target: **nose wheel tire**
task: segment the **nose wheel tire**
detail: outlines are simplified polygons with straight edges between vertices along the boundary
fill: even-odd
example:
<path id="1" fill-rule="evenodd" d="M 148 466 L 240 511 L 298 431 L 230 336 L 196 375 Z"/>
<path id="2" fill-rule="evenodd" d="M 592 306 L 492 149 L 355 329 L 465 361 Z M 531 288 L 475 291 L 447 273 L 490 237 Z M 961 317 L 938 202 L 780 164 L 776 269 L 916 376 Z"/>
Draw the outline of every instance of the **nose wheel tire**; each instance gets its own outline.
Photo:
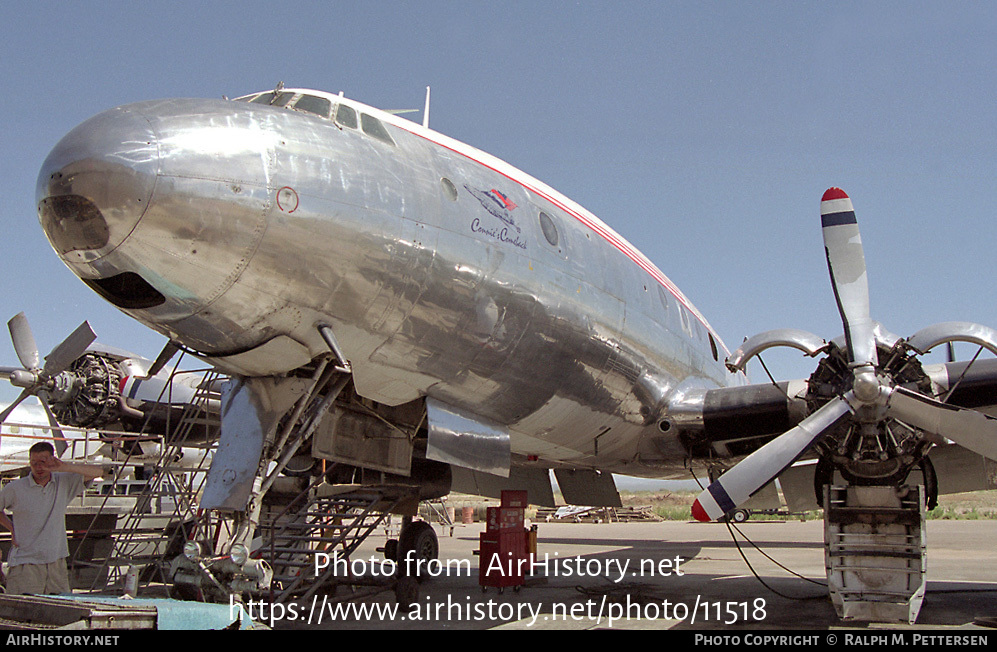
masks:
<path id="1" fill-rule="evenodd" d="M 398 540 L 397 552 L 398 569 L 399 575 L 411 576 L 421 582 L 429 576 L 432 569 L 438 566 L 439 546 L 437 537 L 431 525 L 423 521 L 416 521 L 403 527 Z"/>

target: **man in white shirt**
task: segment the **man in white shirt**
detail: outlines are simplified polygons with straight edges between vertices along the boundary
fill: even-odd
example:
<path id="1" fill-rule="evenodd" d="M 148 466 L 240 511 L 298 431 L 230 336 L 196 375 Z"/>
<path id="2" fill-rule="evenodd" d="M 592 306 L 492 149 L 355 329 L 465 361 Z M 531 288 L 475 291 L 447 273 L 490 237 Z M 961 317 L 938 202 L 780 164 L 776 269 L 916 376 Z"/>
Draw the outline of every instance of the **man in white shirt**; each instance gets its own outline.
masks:
<path id="1" fill-rule="evenodd" d="M 29 449 L 30 474 L 7 484 L 0 492 L 0 524 L 12 532 L 12 545 L 8 560 L 7 594 L 57 594 L 70 592 L 66 559 L 69 555 L 65 523 L 65 508 L 84 488 L 88 481 L 102 475 L 102 468 L 94 466 L 66 463 L 56 457 L 52 445 L 47 442 L 38 442 Z M 11 511 L 12 518 L 8 518 L 6 511 Z"/>

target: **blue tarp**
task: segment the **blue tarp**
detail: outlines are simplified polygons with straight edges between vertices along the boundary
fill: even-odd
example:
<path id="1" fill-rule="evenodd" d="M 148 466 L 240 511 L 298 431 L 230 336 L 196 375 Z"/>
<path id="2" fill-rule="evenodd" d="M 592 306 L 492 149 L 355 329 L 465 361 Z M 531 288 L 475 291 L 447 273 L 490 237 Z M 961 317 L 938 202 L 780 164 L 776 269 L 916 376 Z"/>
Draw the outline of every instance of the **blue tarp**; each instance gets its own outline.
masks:
<path id="1" fill-rule="evenodd" d="M 165 598 L 127 598 L 119 596 L 87 595 L 73 595 L 45 596 L 50 598 L 67 599 L 86 604 L 107 604 L 126 609 L 129 605 L 138 606 L 154 606 L 157 611 L 157 630 L 221 630 L 231 625 L 237 620 L 241 620 L 239 629 L 261 629 L 261 625 L 252 621 L 244 609 L 240 609 L 239 605 L 228 605 L 176 600 Z"/>

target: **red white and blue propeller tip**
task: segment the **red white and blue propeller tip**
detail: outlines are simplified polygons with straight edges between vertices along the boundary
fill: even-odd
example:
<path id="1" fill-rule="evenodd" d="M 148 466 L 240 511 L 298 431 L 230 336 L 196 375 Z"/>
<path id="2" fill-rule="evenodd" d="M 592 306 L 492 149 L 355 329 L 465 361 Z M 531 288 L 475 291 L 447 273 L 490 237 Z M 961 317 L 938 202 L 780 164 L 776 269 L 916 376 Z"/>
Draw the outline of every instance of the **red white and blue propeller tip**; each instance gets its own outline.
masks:
<path id="1" fill-rule="evenodd" d="M 698 498 L 694 503 L 692 507 L 691 513 L 694 519 L 701 522 L 709 522 L 713 520 L 707 513 L 700 503 Z"/>
<path id="2" fill-rule="evenodd" d="M 850 198 L 841 188 L 833 187 L 825 191 L 821 200 L 821 209 L 822 227 L 835 226 L 845 224 L 855 224 L 856 220 L 853 206 Z"/>

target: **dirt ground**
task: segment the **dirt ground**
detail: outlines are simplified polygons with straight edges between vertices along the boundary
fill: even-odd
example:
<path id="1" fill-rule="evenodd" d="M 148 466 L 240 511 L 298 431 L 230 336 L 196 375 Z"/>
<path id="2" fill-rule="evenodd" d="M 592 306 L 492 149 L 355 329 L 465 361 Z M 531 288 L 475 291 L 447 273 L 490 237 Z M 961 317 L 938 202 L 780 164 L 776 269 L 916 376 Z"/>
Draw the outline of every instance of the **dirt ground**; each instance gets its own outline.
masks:
<path id="1" fill-rule="evenodd" d="M 929 512 L 929 518 L 954 519 L 997 519 L 997 490 L 940 495 L 938 508 Z M 650 505 L 656 513 L 666 518 L 687 518 L 688 511 L 698 494 L 694 492 L 679 492 L 657 491 L 655 492 L 621 492 L 622 503 L 626 506 L 635 506 Z M 819 510 L 809 515 L 814 518 L 820 518 Z"/>
<path id="2" fill-rule="evenodd" d="M 939 506 L 928 514 L 930 519 L 957 519 L 961 520 L 984 519 L 997 519 L 997 490 L 984 491 L 943 495 L 939 497 Z M 691 507 L 697 496 L 698 492 L 677 492 L 661 490 L 657 491 L 621 491 L 622 504 L 626 507 L 650 507 L 653 512 L 665 520 L 689 520 L 691 516 Z M 468 506 L 474 509 L 476 521 L 484 520 L 486 507 L 499 505 L 499 501 L 452 493 L 447 500 L 448 505 L 455 508 L 455 519 L 460 521 L 462 507 Z M 806 519 L 821 519 L 821 511 L 807 512 Z M 535 514 L 535 507 L 527 511 L 527 518 L 532 518 Z M 554 495 L 558 504 L 564 504 L 559 495 Z M 765 518 L 765 515 L 754 515 L 752 519 Z"/>

